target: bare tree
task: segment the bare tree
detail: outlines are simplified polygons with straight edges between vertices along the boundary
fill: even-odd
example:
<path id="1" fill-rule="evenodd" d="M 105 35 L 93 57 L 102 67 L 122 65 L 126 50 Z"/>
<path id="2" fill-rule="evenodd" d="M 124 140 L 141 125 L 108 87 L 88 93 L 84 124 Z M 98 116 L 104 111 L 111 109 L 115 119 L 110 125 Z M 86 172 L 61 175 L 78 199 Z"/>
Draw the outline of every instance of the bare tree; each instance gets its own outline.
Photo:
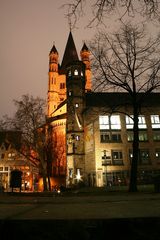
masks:
<path id="1" fill-rule="evenodd" d="M 72 24 L 74 26 L 77 22 L 86 12 L 86 7 L 87 3 L 89 8 L 90 7 L 92 14 L 91 19 L 88 24 L 88 26 L 92 26 L 94 22 L 96 25 L 100 23 L 104 23 L 104 21 L 105 17 L 112 13 L 116 10 L 121 10 L 121 14 L 120 17 L 121 19 L 125 16 L 127 15 L 132 17 L 136 14 L 138 13 L 146 19 L 158 19 L 159 21 L 159 12 L 160 14 L 159 8 L 160 2 L 157 0 L 91 0 L 72 0 L 62 6 L 66 9 L 67 12 L 66 15 L 69 20 Z"/>
<path id="2" fill-rule="evenodd" d="M 133 192 L 137 190 L 137 168 L 138 160 L 139 138 L 138 118 L 140 113 L 141 106 L 146 97 L 152 92 L 160 89 L 160 41 L 158 36 L 156 39 L 147 39 L 144 28 L 140 28 L 129 25 L 123 25 L 119 32 L 112 35 L 109 35 L 105 33 L 99 33 L 91 43 L 90 48 L 93 55 L 93 66 L 92 66 L 94 74 L 96 86 L 95 85 L 96 90 L 102 91 L 102 89 L 108 90 L 113 89 L 117 91 L 129 93 L 132 108 L 133 122 L 134 120 L 133 133 L 134 137 L 133 144 L 133 158 L 131 166 L 131 173 L 129 190 Z"/>
<path id="3" fill-rule="evenodd" d="M 20 100 L 14 100 L 15 106 L 18 108 L 13 118 L 9 119 L 6 115 L 2 121 L 1 119 L 1 128 L 6 129 L 6 128 L 10 129 L 21 130 L 22 132 L 22 144 L 23 148 L 21 149 L 21 153 L 30 161 L 38 166 L 42 175 L 43 179 L 43 183 L 44 191 L 48 190 L 46 178 L 47 176 L 47 162 L 49 153 L 49 149 L 51 145 L 49 139 L 46 135 L 45 128 L 46 127 L 45 122 L 45 101 L 38 97 L 34 98 L 33 96 L 23 95 Z"/>

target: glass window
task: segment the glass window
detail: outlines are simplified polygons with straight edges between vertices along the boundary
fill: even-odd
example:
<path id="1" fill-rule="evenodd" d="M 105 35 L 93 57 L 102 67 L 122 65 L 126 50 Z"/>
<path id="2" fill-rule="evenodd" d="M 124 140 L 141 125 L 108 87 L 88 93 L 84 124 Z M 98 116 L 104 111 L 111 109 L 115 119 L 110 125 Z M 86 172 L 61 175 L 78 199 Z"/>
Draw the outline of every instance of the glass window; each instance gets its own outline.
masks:
<path id="1" fill-rule="evenodd" d="M 100 139 L 101 143 L 112 142 L 121 142 L 121 134 L 119 133 L 114 132 L 116 133 L 113 132 L 112 133 L 110 132 L 106 133 L 108 132 L 106 132 L 101 131 L 100 134 Z"/>
<path id="2" fill-rule="evenodd" d="M 120 116 L 118 115 L 113 115 L 111 116 L 110 117 L 110 123 L 111 127 L 110 125 L 111 129 L 121 129 L 120 118 Z"/>
<path id="3" fill-rule="evenodd" d="M 60 89 L 64 89 L 65 87 L 65 83 L 60 83 Z"/>
<path id="4" fill-rule="evenodd" d="M 126 128 L 129 129 L 133 129 L 133 124 L 134 124 L 133 120 L 133 116 L 126 116 Z"/>
<path id="5" fill-rule="evenodd" d="M 99 119 L 100 129 L 112 129 L 117 130 L 121 129 L 121 127 L 120 116 L 118 115 L 113 115 L 109 116 L 99 116 Z"/>
<path id="6" fill-rule="evenodd" d="M 142 115 L 138 117 L 138 125 L 140 129 L 146 129 L 147 127 L 145 119 L 145 116 L 142 116 Z M 134 122 L 133 119 L 133 115 L 129 116 L 126 116 L 126 128 L 129 129 L 133 129 Z"/>
<path id="7" fill-rule="evenodd" d="M 78 75 L 78 70 L 77 69 L 74 71 L 74 75 Z"/>
<path id="8" fill-rule="evenodd" d="M 112 159 L 113 165 L 123 165 L 123 158 L 122 151 L 120 150 L 112 150 Z"/>
<path id="9" fill-rule="evenodd" d="M 138 125 L 141 130 L 142 128 L 145 129 L 147 128 L 145 118 L 144 116 L 139 116 L 138 119 Z"/>
<path id="10" fill-rule="evenodd" d="M 148 141 L 148 136 L 146 131 L 139 131 L 139 141 Z M 133 131 L 128 131 L 127 134 L 127 139 L 129 142 L 134 140 L 134 138 Z"/>
<path id="11" fill-rule="evenodd" d="M 160 131 L 155 131 L 154 129 L 153 134 L 153 140 L 156 141 L 160 141 Z"/>
<path id="12" fill-rule="evenodd" d="M 145 132 L 141 131 L 143 132 L 139 132 L 139 141 L 148 141 L 147 132 L 143 131 Z"/>
<path id="13" fill-rule="evenodd" d="M 150 162 L 149 150 L 147 149 L 140 149 L 139 156 L 139 164 L 146 165 L 144 164 L 149 164 Z"/>
<path id="14" fill-rule="evenodd" d="M 109 129 L 109 117 L 107 116 L 99 116 L 99 119 L 100 129 Z"/>
<path id="15" fill-rule="evenodd" d="M 159 115 L 151 115 L 151 124 L 153 129 L 160 128 L 160 119 Z"/>

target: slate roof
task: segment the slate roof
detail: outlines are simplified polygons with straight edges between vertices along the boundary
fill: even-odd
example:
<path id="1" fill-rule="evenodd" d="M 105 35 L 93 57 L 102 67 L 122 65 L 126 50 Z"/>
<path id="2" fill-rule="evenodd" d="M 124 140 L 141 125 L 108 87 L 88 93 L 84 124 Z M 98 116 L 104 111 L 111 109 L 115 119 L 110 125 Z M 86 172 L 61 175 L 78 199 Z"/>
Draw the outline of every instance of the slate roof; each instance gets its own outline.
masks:
<path id="1" fill-rule="evenodd" d="M 50 52 L 50 53 L 54 52 L 52 53 L 58 53 L 57 49 L 56 48 L 54 44 Z"/>
<path id="2" fill-rule="evenodd" d="M 86 107 L 103 107 L 108 106 L 106 107 L 123 106 L 132 105 L 131 99 L 132 101 L 132 99 L 129 93 L 123 92 L 107 92 L 109 93 L 101 92 L 88 92 L 90 93 L 86 93 L 85 98 L 86 96 Z M 160 93 L 151 93 L 148 95 L 144 97 L 144 95 L 143 93 L 139 93 L 138 96 L 139 99 L 143 99 L 142 105 L 143 107 L 160 106 Z"/>
<path id="3" fill-rule="evenodd" d="M 68 65 L 70 62 L 77 61 L 79 60 L 75 44 L 73 38 L 72 34 L 70 31 L 69 35 L 65 50 L 63 57 L 62 63 L 61 65 L 61 69 L 64 70 L 67 64 Z"/>

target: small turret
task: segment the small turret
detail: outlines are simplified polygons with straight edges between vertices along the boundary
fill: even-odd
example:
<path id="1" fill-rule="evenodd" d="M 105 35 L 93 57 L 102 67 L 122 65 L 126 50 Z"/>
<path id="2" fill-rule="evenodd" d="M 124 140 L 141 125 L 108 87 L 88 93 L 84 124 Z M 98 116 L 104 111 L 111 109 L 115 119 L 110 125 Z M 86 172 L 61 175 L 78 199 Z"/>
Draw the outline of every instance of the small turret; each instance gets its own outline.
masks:
<path id="1" fill-rule="evenodd" d="M 50 52 L 49 57 L 49 71 L 52 72 L 58 72 L 58 57 L 59 55 L 57 50 L 54 44 Z"/>
<path id="2" fill-rule="evenodd" d="M 86 76 L 86 81 L 85 90 L 88 91 L 86 92 L 91 91 L 91 71 L 90 62 L 89 55 L 90 57 L 90 52 L 88 48 L 85 43 L 84 44 L 81 50 L 80 54 L 82 62 L 85 64 L 86 68 L 85 74 Z"/>
<path id="3" fill-rule="evenodd" d="M 85 43 L 84 44 L 81 50 L 80 54 L 81 56 L 81 60 L 85 63 L 86 67 L 86 69 L 89 69 L 90 71 L 90 59 L 89 61 L 90 51 L 89 52 L 88 48 Z"/>

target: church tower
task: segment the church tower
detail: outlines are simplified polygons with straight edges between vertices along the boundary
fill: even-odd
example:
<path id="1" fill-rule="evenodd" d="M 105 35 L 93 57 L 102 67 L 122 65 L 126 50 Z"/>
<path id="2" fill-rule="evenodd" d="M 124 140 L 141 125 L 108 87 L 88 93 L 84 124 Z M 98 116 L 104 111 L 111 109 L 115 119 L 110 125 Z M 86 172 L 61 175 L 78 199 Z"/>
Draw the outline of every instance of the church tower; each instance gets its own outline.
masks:
<path id="1" fill-rule="evenodd" d="M 53 177 L 66 180 L 66 185 L 74 184 L 83 179 L 84 173 L 84 136 L 83 115 L 83 111 L 85 107 L 85 93 L 91 90 L 91 74 L 89 57 L 90 53 L 85 43 L 80 53 L 82 62 L 79 59 L 73 37 L 70 31 L 68 38 L 63 57 L 61 65 L 58 62 L 59 54 L 54 44 L 49 55 L 49 72 L 48 95 L 48 115 L 47 113 L 48 121 L 51 125 L 53 140 L 53 157 L 52 161 Z"/>
<path id="2" fill-rule="evenodd" d="M 81 61 L 74 61 L 66 66 L 66 73 L 67 95 L 67 124 L 66 128 L 67 148 L 67 184 L 73 184 L 77 183 L 82 180 L 82 176 L 84 175 L 84 134 L 83 117 L 83 113 L 85 106 L 85 85 L 86 81 L 85 76 L 85 64 Z"/>

